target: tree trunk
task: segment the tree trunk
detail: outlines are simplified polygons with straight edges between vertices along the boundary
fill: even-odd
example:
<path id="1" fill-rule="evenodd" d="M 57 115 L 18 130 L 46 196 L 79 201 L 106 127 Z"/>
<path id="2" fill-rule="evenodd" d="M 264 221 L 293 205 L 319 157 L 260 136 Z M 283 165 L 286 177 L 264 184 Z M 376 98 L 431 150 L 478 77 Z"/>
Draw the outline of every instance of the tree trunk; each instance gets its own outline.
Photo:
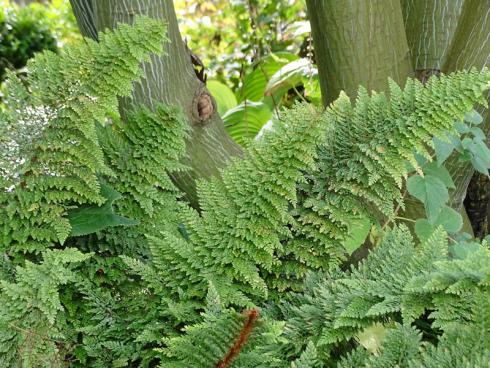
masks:
<path id="1" fill-rule="evenodd" d="M 458 22 L 461 11 L 463 0 L 401 0 L 406 34 L 412 58 L 412 63 L 419 79 L 423 82 L 434 71 L 440 71 L 451 44 Z"/>
<path id="2" fill-rule="evenodd" d="M 318 66 L 323 102 L 325 107 L 338 97 L 340 91 L 343 90 L 354 99 L 359 85 L 363 85 L 369 90 L 386 91 L 388 86 L 388 75 L 399 84 L 403 85 L 407 77 L 413 74 L 410 59 L 410 55 L 404 28 L 400 0 L 341 1 L 335 0 L 306 0 L 311 26 L 316 59 Z"/>
<path id="3" fill-rule="evenodd" d="M 165 54 L 161 56 L 152 56 L 150 63 L 143 64 L 145 79 L 135 84 L 132 94 L 132 103 L 153 107 L 155 103 L 162 103 L 181 107 L 187 117 L 191 129 L 187 144 L 186 157 L 181 161 L 191 169 L 175 175 L 174 179 L 178 187 L 187 194 L 187 198 L 195 205 L 197 205 L 195 186 L 196 179 L 219 175 L 219 169 L 224 167 L 231 157 L 242 155 L 242 149 L 229 137 L 217 112 L 216 103 L 204 85 L 196 76 L 191 61 L 189 52 L 183 42 L 180 34 L 172 1 L 146 0 L 100 0 L 96 1 L 70 0 L 83 35 L 94 37 L 93 31 L 116 27 L 117 23 L 131 23 L 136 15 L 144 15 L 165 21 L 167 25 L 169 42 L 165 45 Z M 122 117 L 131 103 L 130 99 L 123 99 L 120 104 Z"/>
<path id="4" fill-rule="evenodd" d="M 442 67 L 443 72 L 447 73 L 457 70 L 474 68 L 481 69 L 490 65 L 490 0 L 465 0 L 452 45 L 448 52 Z M 448 163 L 449 170 L 455 179 L 456 191 L 452 196 L 453 208 L 461 207 L 468 188 L 470 194 L 466 201 L 467 209 L 477 237 L 489 233 L 489 222 L 488 213 L 490 209 L 489 204 L 490 195 L 488 178 L 482 174 L 476 173 L 471 181 L 473 169 L 469 162 L 460 163 L 453 156 Z M 484 122 L 480 126 L 487 136 L 490 134 L 490 116 L 487 109 L 479 108 L 480 112 L 484 118 Z M 488 101 L 490 94 L 487 94 Z"/>

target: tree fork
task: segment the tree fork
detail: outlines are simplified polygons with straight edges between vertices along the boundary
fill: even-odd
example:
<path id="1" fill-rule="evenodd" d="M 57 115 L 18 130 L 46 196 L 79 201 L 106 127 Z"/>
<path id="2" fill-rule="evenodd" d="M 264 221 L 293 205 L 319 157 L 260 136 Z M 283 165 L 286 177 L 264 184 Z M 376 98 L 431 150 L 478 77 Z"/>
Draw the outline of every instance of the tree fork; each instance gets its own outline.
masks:
<path id="1" fill-rule="evenodd" d="M 94 30 L 98 31 L 115 28 L 118 23 L 131 23 L 136 15 L 144 15 L 164 21 L 167 25 L 169 42 L 164 46 L 164 56 L 151 56 L 151 62 L 143 64 L 144 79 L 134 85 L 131 99 L 121 99 L 120 109 L 123 120 L 126 111 L 132 103 L 142 104 L 152 109 L 157 102 L 181 107 L 187 117 L 190 127 L 190 134 L 186 147 L 186 155 L 181 161 L 191 169 L 172 175 L 176 185 L 187 195 L 187 199 L 197 207 L 196 179 L 219 175 L 219 170 L 224 167 L 231 158 L 242 155 L 242 149 L 228 135 L 218 114 L 214 100 L 204 85 L 196 76 L 191 62 L 190 55 L 183 42 L 179 30 L 176 16 L 172 1 L 142 0 L 70 0 L 81 31 L 84 36 L 95 38 Z"/>
<path id="2" fill-rule="evenodd" d="M 400 0 L 386 0 L 352 1 L 346 2 L 334 0 L 306 0 L 311 25 L 315 55 L 318 67 L 323 102 L 326 107 L 338 97 L 341 90 L 345 91 L 351 98 L 355 97 L 359 84 L 364 86 L 369 90 L 384 91 L 388 89 L 388 76 L 402 86 L 407 77 L 413 75 L 410 59 L 410 54 L 404 28 Z"/>

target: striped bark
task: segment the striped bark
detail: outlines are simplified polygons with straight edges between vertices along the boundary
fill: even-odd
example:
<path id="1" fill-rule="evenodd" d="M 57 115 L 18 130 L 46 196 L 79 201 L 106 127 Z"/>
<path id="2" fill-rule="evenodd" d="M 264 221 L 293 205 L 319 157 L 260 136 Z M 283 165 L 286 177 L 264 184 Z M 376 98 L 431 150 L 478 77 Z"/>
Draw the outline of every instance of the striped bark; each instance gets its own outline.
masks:
<path id="1" fill-rule="evenodd" d="M 225 166 L 231 157 L 242 155 L 242 149 L 229 137 L 217 112 L 215 103 L 204 85 L 196 76 L 190 60 L 190 55 L 181 38 L 172 1 L 146 0 L 99 0 L 91 2 L 84 0 L 70 0 L 83 33 L 92 37 L 92 29 L 100 30 L 116 27 L 117 23 L 131 23 L 136 15 L 144 15 L 163 20 L 167 23 L 169 41 L 165 46 L 165 54 L 161 56 L 151 56 L 151 62 L 142 65 L 145 79 L 135 84 L 132 94 L 132 102 L 153 108 L 155 103 L 161 103 L 178 106 L 186 113 L 191 130 L 186 149 L 186 157 L 181 161 L 191 169 L 175 175 L 174 179 L 177 185 L 187 196 L 191 203 L 197 205 L 195 186 L 196 179 L 219 175 L 219 170 Z M 120 105 L 123 118 L 130 101 L 124 98 Z M 209 107 L 212 114 L 203 116 L 202 103 L 212 104 Z"/>
<path id="2" fill-rule="evenodd" d="M 306 0 L 312 31 L 316 60 L 318 65 L 320 81 L 324 106 L 328 105 L 338 97 L 340 91 L 343 90 L 350 96 L 354 98 L 359 85 L 363 85 L 369 90 L 386 91 L 388 86 L 387 80 L 389 76 L 402 86 L 407 77 L 413 74 L 407 40 L 404 28 L 401 6 L 399 0 L 342 1 L 334 0 Z"/>
<path id="3" fill-rule="evenodd" d="M 430 71 L 435 70 L 440 71 L 451 44 L 458 22 L 461 11 L 463 0 L 401 0 L 402 5 L 403 15 L 408 45 L 411 51 L 412 61 L 415 70 L 422 74 L 422 71 Z"/>
<path id="4" fill-rule="evenodd" d="M 462 10 L 461 17 L 456 30 L 453 41 L 442 66 L 442 71 L 448 73 L 455 70 L 475 68 L 480 69 L 490 66 L 490 0 L 465 0 Z M 473 171 L 470 162 L 460 163 L 453 156 L 448 163 L 449 170 L 455 179 L 456 189 L 452 196 L 453 208 L 461 207 L 467 192 L 470 192 L 465 202 L 470 218 L 475 229 L 476 235 L 481 236 L 489 233 L 490 213 L 490 185 L 487 177 L 477 172 L 472 179 Z M 485 121 L 480 126 L 488 137 L 490 133 L 490 116 L 488 109 L 478 108 Z M 487 100 L 490 100 L 490 94 L 487 94 Z"/>

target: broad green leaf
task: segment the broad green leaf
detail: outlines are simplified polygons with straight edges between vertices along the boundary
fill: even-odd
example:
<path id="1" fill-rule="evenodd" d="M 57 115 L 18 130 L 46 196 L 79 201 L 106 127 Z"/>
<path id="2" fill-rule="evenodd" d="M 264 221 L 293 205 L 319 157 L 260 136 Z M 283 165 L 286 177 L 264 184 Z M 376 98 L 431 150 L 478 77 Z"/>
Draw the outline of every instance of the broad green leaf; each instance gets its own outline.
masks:
<path id="1" fill-rule="evenodd" d="M 262 100 L 268 81 L 281 67 L 294 60 L 295 60 L 299 57 L 291 53 L 283 52 L 274 53 L 269 55 L 260 61 L 252 72 L 245 76 L 242 87 L 239 92 L 238 98 L 238 102 L 242 102 L 248 100 L 257 102 Z"/>
<path id="2" fill-rule="evenodd" d="M 285 65 L 274 74 L 270 79 L 266 87 L 264 94 L 267 96 L 275 96 L 273 95 L 281 96 L 285 94 L 289 89 L 294 87 L 301 83 L 304 77 L 309 76 L 309 74 L 315 75 L 317 72 L 315 67 L 311 65 L 311 60 L 304 58 L 290 62 Z"/>
<path id="3" fill-rule="evenodd" d="M 449 233 L 453 233 L 457 232 L 462 229 L 463 221 L 461 215 L 456 211 L 448 206 L 444 206 L 434 222 L 435 227 L 439 226 L 443 226 L 445 230 Z"/>
<path id="4" fill-rule="evenodd" d="M 436 177 L 443 181 L 446 186 L 447 187 L 452 189 L 456 188 L 450 174 L 447 169 L 443 166 L 438 166 L 436 162 L 431 162 L 423 167 L 423 171 L 426 176 L 429 175 Z"/>
<path id="5" fill-rule="evenodd" d="M 483 119 L 483 118 L 476 110 L 472 110 L 472 111 L 467 113 L 464 115 L 464 119 L 465 121 L 475 125 L 478 125 L 482 123 Z"/>
<path id="6" fill-rule="evenodd" d="M 457 131 L 462 134 L 468 133 L 470 130 L 469 126 L 466 124 L 462 122 L 456 122 L 454 126 Z"/>
<path id="7" fill-rule="evenodd" d="M 415 232 L 420 241 L 423 242 L 427 240 L 432 234 L 435 230 L 435 227 L 429 223 L 427 219 L 418 219 L 415 224 Z"/>
<path id="8" fill-rule="evenodd" d="M 263 102 L 245 101 L 234 108 L 226 112 L 222 118 L 226 129 L 229 134 L 237 143 L 242 144 L 254 138 L 265 124 L 272 116 L 272 112 L 269 106 Z"/>
<path id="9" fill-rule="evenodd" d="M 485 133 L 478 127 L 472 127 L 470 130 L 470 131 L 473 135 L 475 139 L 481 140 L 485 141 L 486 139 Z"/>
<path id="10" fill-rule="evenodd" d="M 476 242 L 468 241 L 462 241 L 454 244 L 450 246 L 449 250 L 452 257 L 458 259 L 464 259 L 469 255 L 482 249 L 481 245 Z"/>
<path id="11" fill-rule="evenodd" d="M 216 101 L 219 115 L 222 116 L 229 110 L 237 105 L 237 100 L 232 90 L 226 85 L 218 81 L 214 80 L 209 80 L 211 81 L 207 81 L 207 87 L 210 92 Z"/>
<path id="12" fill-rule="evenodd" d="M 351 254 L 363 244 L 367 237 L 369 233 L 371 228 L 371 224 L 370 220 L 366 217 L 359 217 L 348 220 L 349 236 L 344 240 L 343 245 L 349 254 Z"/>
<path id="13" fill-rule="evenodd" d="M 102 206 L 86 206 L 73 209 L 68 212 L 68 218 L 72 228 L 70 236 L 82 236 L 100 231 L 108 227 L 117 226 L 129 226 L 138 224 L 138 221 L 123 217 L 115 214 L 112 206 L 113 202 L 121 198 L 121 195 L 111 187 L 105 183 L 101 183 L 101 195 L 107 200 Z"/>
<path id="14" fill-rule="evenodd" d="M 427 240 L 432 234 L 438 226 L 442 226 L 447 233 L 455 233 L 462 229 L 463 221 L 461 215 L 449 206 L 444 206 L 439 214 L 433 223 L 430 222 L 426 219 L 418 219 L 415 224 L 415 232 L 418 237 L 421 241 Z"/>
<path id="15" fill-rule="evenodd" d="M 471 161 L 475 169 L 485 175 L 488 175 L 488 170 L 490 167 L 490 150 L 484 141 L 480 139 L 466 137 L 462 142 L 463 147 L 470 152 L 472 156 Z"/>
<path id="16" fill-rule="evenodd" d="M 443 181 L 435 176 L 429 175 L 422 177 L 418 175 L 414 175 L 409 178 L 407 182 L 407 188 L 409 193 L 424 203 L 424 205 L 428 220 L 432 223 L 434 222 L 441 210 L 449 198 L 448 191 Z"/>
<path id="17" fill-rule="evenodd" d="M 437 163 L 441 166 L 445 161 L 451 155 L 455 148 L 453 144 L 451 142 L 447 142 L 442 140 L 438 138 L 433 138 L 435 153 L 436 153 Z"/>

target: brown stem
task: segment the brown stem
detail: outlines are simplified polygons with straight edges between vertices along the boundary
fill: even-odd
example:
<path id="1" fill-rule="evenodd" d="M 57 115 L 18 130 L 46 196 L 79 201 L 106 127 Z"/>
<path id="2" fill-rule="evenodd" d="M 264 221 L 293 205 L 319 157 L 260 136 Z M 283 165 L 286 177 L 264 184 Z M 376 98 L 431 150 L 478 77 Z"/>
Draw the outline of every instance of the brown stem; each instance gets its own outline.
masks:
<path id="1" fill-rule="evenodd" d="M 225 368 L 229 367 L 231 363 L 239 354 L 241 350 L 246 343 L 259 316 L 259 311 L 256 309 L 251 309 L 244 312 L 246 318 L 245 322 L 237 338 L 234 343 L 230 348 L 226 356 L 217 363 L 216 368 Z"/>

